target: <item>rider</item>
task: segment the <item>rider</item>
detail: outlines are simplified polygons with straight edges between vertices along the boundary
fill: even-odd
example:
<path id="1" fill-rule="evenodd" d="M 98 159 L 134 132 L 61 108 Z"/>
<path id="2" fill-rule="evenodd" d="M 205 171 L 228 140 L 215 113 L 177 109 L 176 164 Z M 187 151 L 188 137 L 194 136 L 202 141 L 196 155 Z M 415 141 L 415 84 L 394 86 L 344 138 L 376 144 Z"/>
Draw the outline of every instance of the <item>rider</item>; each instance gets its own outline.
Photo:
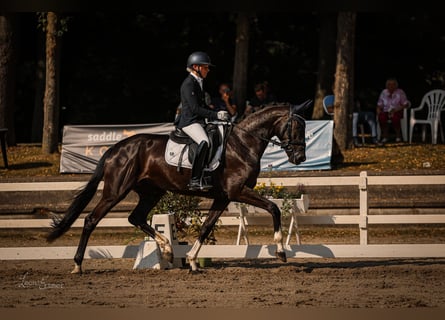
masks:
<path id="1" fill-rule="evenodd" d="M 205 93 L 203 89 L 203 81 L 206 77 L 209 71 L 209 67 L 213 66 L 207 53 L 199 51 L 193 53 L 188 57 L 187 64 L 187 70 L 189 74 L 182 83 L 180 91 L 182 108 L 180 117 L 177 126 L 199 145 L 195 154 L 192 166 L 192 176 L 188 186 L 190 190 L 205 190 L 213 187 L 202 180 L 203 171 L 208 154 L 210 144 L 206 131 L 204 130 L 205 118 L 211 121 L 216 120 L 220 120 L 227 121 L 231 117 L 227 111 L 213 111 L 205 104 Z"/>

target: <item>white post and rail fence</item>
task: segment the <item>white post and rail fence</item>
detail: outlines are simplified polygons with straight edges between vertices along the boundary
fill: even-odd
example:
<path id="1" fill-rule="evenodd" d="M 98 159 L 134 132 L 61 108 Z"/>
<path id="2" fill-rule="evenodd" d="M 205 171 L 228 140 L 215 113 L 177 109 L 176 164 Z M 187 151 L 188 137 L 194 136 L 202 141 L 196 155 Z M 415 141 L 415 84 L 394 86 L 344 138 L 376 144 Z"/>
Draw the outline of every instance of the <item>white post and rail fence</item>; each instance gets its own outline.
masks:
<path id="1" fill-rule="evenodd" d="M 445 224 L 445 213 L 425 214 L 407 214 L 383 215 L 369 214 L 368 196 L 369 192 L 368 186 L 375 185 L 445 185 L 445 175 L 372 176 L 368 176 L 366 172 L 361 172 L 359 176 L 305 177 L 259 178 L 258 182 L 272 182 L 278 185 L 289 186 L 296 186 L 302 184 L 306 186 L 357 186 L 359 202 L 359 207 L 356 214 L 338 215 L 312 215 L 301 210 L 295 209 L 293 224 L 289 229 L 290 234 L 295 231 L 297 236 L 296 244 L 291 244 L 291 234 L 288 235 L 285 247 L 287 258 L 424 258 L 445 257 L 445 243 L 376 244 L 368 244 L 368 229 L 369 225 L 386 224 L 425 224 L 436 225 Z M 204 245 L 199 253 L 199 257 L 239 259 L 275 258 L 276 244 L 252 245 L 248 244 L 245 227 L 249 225 L 268 224 L 272 227 L 272 217 L 245 215 L 241 210 L 240 206 L 236 206 L 239 210 L 236 216 L 221 216 L 221 225 L 239 226 L 238 238 L 235 245 Z M 297 221 L 299 225 L 357 225 L 360 232 L 360 240 L 358 244 L 301 244 L 298 235 Z M 72 259 L 78 246 L 66 247 L 51 247 L 30 247 L 0 248 L 0 260 L 57 259 Z M 77 190 L 83 187 L 86 182 L 34 182 L 32 183 L 0 183 L 0 192 L 37 191 Z M 126 246 L 89 246 L 86 251 L 85 258 L 136 258 L 139 246 L 134 245 Z M 51 219 L 12 219 L 0 219 L 0 228 L 50 228 Z M 126 218 L 104 218 L 97 227 L 131 227 Z M 182 259 L 191 246 L 187 245 L 173 244 L 174 256 Z M 79 218 L 72 227 L 83 227 L 83 219 Z M 246 244 L 239 244 L 242 236 L 246 239 Z M 445 194 L 438 194 L 437 197 L 445 197 Z M 101 182 L 99 189 L 104 188 Z M 233 213 L 233 203 L 230 207 Z"/>

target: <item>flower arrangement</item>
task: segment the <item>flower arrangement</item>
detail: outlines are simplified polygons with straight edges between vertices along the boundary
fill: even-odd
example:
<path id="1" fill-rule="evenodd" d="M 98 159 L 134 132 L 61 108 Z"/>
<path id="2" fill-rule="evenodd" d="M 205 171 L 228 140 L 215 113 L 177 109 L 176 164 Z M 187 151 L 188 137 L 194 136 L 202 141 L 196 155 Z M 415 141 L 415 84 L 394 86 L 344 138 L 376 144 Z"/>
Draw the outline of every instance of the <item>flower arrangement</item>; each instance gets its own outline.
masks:
<path id="1" fill-rule="evenodd" d="M 257 184 L 253 189 L 260 195 L 267 198 L 285 199 L 288 198 L 300 198 L 302 194 L 306 194 L 306 191 L 303 184 L 299 183 L 295 191 L 290 191 L 282 185 L 278 185 L 269 180 L 269 185 L 263 182 Z"/>
<path id="2" fill-rule="evenodd" d="M 303 184 L 298 184 L 295 191 L 291 191 L 287 188 L 282 185 L 278 185 L 269 180 L 269 185 L 266 185 L 266 183 L 257 183 L 254 189 L 258 194 L 266 198 L 271 199 L 283 199 L 282 203 L 280 207 L 281 212 L 283 217 L 290 216 L 293 208 L 293 199 L 297 199 L 301 198 L 302 194 L 306 194 L 306 191 Z"/>

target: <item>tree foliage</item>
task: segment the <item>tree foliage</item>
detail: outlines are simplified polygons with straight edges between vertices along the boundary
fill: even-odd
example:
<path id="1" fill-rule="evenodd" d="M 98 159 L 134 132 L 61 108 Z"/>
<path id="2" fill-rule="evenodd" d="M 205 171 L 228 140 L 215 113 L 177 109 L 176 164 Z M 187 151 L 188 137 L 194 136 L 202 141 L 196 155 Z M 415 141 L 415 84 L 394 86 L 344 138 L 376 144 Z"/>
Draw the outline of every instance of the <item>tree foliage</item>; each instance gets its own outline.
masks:
<path id="1" fill-rule="evenodd" d="M 181 13 L 173 12 L 79 12 L 70 15 L 68 32 L 64 29 L 60 81 L 60 104 L 61 108 L 59 132 L 64 124 L 104 124 L 172 121 L 179 99 L 179 86 L 185 76 L 185 61 L 190 52 L 197 50 L 207 51 L 216 65 L 206 80 L 206 89 L 211 94 L 216 94 L 217 83 L 234 79 L 237 14 L 229 12 L 195 12 Z M 444 15 L 421 12 L 409 13 L 357 12 L 355 75 L 355 94 L 361 96 L 362 103 L 374 110 L 377 97 L 387 76 L 395 76 L 415 106 L 427 89 L 444 85 L 445 61 L 445 19 L 440 18 Z M 328 78 L 330 72 L 320 70 L 321 52 L 326 53 L 325 58 L 336 58 L 320 48 L 326 41 L 321 41 L 323 14 L 319 12 L 257 12 L 254 18 L 250 20 L 249 53 L 247 57 L 245 95 L 249 99 L 253 94 L 253 84 L 258 81 L 268 80 L 275 94 L 280 100 L 297 103 L 307 99 L 321 96 L 328 85 L 321 84 L 320 76 Z M 17 71 L 16 110 L 14 114 L 19 142 L 29 142 L 34 102 L 37 52 L 35 38 L 39 16 L 34 13 L 22 13 L 21 17 Z"/>

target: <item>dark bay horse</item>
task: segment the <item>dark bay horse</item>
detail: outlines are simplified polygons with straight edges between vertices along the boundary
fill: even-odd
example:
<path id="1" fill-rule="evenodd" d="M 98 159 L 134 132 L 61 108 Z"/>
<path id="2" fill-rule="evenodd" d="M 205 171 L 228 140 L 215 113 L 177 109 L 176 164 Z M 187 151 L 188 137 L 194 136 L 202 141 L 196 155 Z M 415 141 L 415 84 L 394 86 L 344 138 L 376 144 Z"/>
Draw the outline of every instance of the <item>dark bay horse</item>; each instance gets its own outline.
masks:
<path id="1" fill-rule="evenodd" d="M 173 262 L 173 250 L 167 238 L 152 228 L 147 222 L 147 215 L 167 191 L 210 198 L 214 200 L 198 237 L 192 248 L 186 255 L 192 271 L 197 271 L 197 256 L 202 244 L 209 234 L 222 213 L 231 201 L 241 202 L 267 210 L 273 216 L 274 240 L 277 244 L 276 257 L 286 262 L 281 226 L 281 213 L 277 205 L 259 195 L 254 190 L 260 170 L 260 160 L 269 142 L 279 144 L 285 151 L 291 163 L 298 164 L 306 160 L 305 153 L 305 121 L 301 113 L 310 105 L 311 101 L 307 101 L 297 106 L 286 104 L 268 106 L 250 115 L 238 124 L 234 125 L 227 138 L 225 155 L 220 165 L 212 174 L 213 188 L 208 191 L 188 191 L 187 186 L 192 172 L 187 168 L 178 173 L 176 167 L 167 164 L 164 158 L 168 135 L 146 134 L 138 134 L 118 142 L 103 155 L 90 179 L 82 191 L 77 194 L 63 218 L 54 220 L 53 228 L 47 237 L 47 241 L 53 241 L 65 233 L 71 226 L 94 196 L 100 181 L 104 181 L 103 194 L 97 205 L 86 218 L 77 251 L 74 258 L 75 267 L 72 273 L 82 273 L 81 265 L 90 235 L 102 218 L 132 190 L 138 194 L 139 202 L 128 218 L 129 222 L 142 230 L 157 242 L 162 252 L 163 259 Z M 275 135 L 280 141 L 271 140 Z"/>

